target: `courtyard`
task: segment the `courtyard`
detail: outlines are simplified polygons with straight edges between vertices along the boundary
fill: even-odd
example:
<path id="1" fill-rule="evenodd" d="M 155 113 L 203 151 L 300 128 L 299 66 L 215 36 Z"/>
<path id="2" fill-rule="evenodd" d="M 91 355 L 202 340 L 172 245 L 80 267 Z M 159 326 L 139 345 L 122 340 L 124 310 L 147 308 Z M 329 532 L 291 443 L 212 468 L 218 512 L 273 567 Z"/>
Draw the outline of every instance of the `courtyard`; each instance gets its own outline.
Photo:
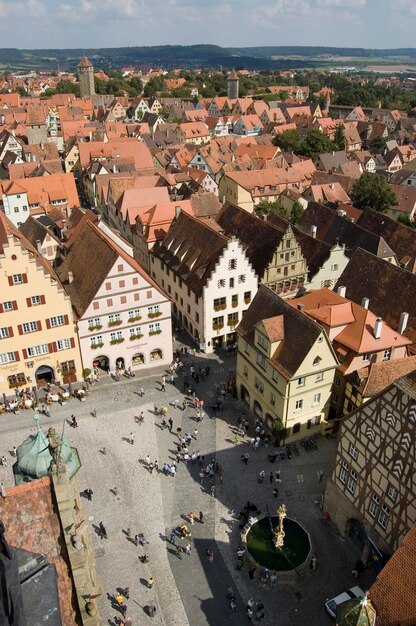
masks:
<path id="1" fill-rule="evenodd" d="M 183 401 L 181 373 L 175 380 L 176 387 L 167 383 L 165 392 L 161 391 L 162 369 L 144 378 L 121 379 L 118 383 L 105 376 L 91 388 L 85 403 L 72 398 L 68 405 L 53 407 L 50 418 L 41 417 L 41 427 L 46 430 L 52 424 L 60 434 L 62 427 L 78 449 L 82 464 L 77 476 L 81 492 L 88 487 L 93 490 L 92 500 L 82 499 L 95 547 L 97 568 L 105 591 L 98 604 L 104 624 L 117 625 L 122 616 L 114 600 L 118 590 L 130 587 L 130 596 L 126 603 L 133 624 L 161 624 L 167 626 L 241 624 L 247 621 L 245 606 L 248 599 L 260 600 L 265 606 L 263 624 L 282 626 L 319 626 L 332 623 L 324 608 L 325 600 L 358 583 L 350 572 L 360 553 L 351 540 L 341 538 L 332 524 L 323 521 L 320 503 L 331 467 L 336 440 L 318 439 L 318 450 L 306 453 L 300 446 L 300 455 L 271 464 L 267 456 L 274 448 L 261 446 L 257 453 L 250 448 L 249 439 L 253 434 L 252 426 L 245 438 L 235 438 L 237 421 L 245 410 L 240 401 L 227 398 L 224 411 L 214 413 L 210 408 L 217 395 L 216 384 L 226 383 L 235 366 L 235 356 L 224 353 L 216 356 L 195 356 L 195 368 L 210 366 L 210 376 L 196 385 L 196 395 L 205 402 L 206 413 L 203 422 L 195 422 L 195 409 L 189 405 L 183 411 L 170 405 L 176 400 Z M 260 569 L 250 581 L 247 567 L 236 570 L 240 525 L 236 515 L 249 499 L 262 511 L 274 514 L 282 502 L 287 506 L 288 516 L 302 523 L 310 535 L 317 558 L 317 571 L 305 570 L 289 585 L 278 580 L 273 588 L 260 585 Z M 161 470 L 164 463 L 172 464 L 177 452 L 177 428 L 181 428 L 180 435 L 198 430 L 200 435 L 189 446 L 190 453 L 199 451 L 207 464 L 212 459 L 221 466 L 222 480 L 215 478 L 216 493 L 212 496 L 210 480 L 200 480 L 198 463 L 178 463 L 176 477 L 165 475 Z M 0 467 L 0 478 L 6 486 L 12 483 L 12 461 L 8 451 L 22 442 L 35 429 L 31 411 L 16 415 L 5 414 L 0 417 L 0 452 L 10 460 L 7 468 Z M 169 540 L 170 531 L 186 522 L 191 531 L 191 554 L 179 554 Z M 154 406 L 168 406 L 168 417 L 173 419 L 172 432 L 161 426 L 161 418 L 154 416 Z M 282 472 L 278 498 L 272 493 L 276 485 L 269 482 L 269 473 L 279 468 Z M 204 523 L 189 524 L 186 520 L 190 511 L 204 514 Z M 226 594 L 231 585 L 238 603 L 235 612 L 230 610 Z M 373 581 L 372 572 L 365 572 L 358 582 L 365 590 Z M 159 463 L 159 471 L 150 472 L 145 463 L 146 456 Z M 101 539 L 96 529 L 102 520 L 109 538 Z M 149 543 L 136 547 L 133 537 L 141 533 Z M 73 430 L 69 425 L 70 414 L 76 415 L 79 427 Z M 155 618 L 149 617 L 145 611 L 150 604 L 156 607 Z M 266 479 L 262 485 L 257 482 L 258 472 L 265 469 Z M 241 455 L 247 452 L 251 455 L 247 466 L 242 462 Z M 142 425 L 134 420 L 142 411 L 145 417 Z M 213 550 L 213 562 L 208 562 L 206 550 Z M 149 563 L 142 563 L 138 557 L 148 554 Z M 154 586 L 150 589 L 145 581 L 154 578 Z M 130 433 L 134 434 L 134 444 L 129 441 Z M 176 540 L 184 547 L 187 540 Z M 145 393 L 142 398 L 139 393 L 142 386 Z"/>

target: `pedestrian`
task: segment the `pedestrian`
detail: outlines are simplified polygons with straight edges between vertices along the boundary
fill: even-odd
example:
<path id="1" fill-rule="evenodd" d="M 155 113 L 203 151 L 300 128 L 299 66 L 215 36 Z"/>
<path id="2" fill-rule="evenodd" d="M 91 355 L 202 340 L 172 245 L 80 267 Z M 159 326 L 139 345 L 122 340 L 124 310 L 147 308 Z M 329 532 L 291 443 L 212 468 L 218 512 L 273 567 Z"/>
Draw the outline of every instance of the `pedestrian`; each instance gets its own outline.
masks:
<path id="1" fill-rule="evenodd" d="M 254 578 L 255 573 L 257 568 L 255 567 L 254 567 L 250 569 L 248 573 L 250 580 L 253 580 Z"/>
<path id="2" fill-rule="evenodd" d="M 123 597 L 119 592 L 115 597 L 117 603 L 120 608 L 123 604 L 124 602 L 124 598 Z"/>
<path id="3" fill-rule="evenodd" d="M 151 458 L 149 454 L 148 454 L 145 459 L 145 463 L 148 467 L 149 466 L 151 462 Z"/>
<path id="4" fill-rule="evenodd" d="M 108 537 L 106 529 L 102 521 L 99 524 L 100 535 L 102 539 L 103 538 L 108 539 Z"/>
<path id="5" fill-rule="evenodd" d="M 165 392 L 165 382 L 162 381 L 161 386 L 161 391 Z"/>
<path id="6" fill-rule="evenodd" d="M 135 436 L 133 432 L 131 432 L 129 436 L 129 441 L 132 446 L 134 443 Z"/>
<path id="7" fill-rule="evenodd" d="M 266 568 L 264 568 L 264 569 L 261 576 L 261 585 L 264 587 L 268 581 L 269 579 L 269 570 Z"/>
<path id="8" fill-rule="evenodd" d="M 157 471 L 159 470 L 159 467 L 158 462 L 156 459 L 153 464 L 154 469 Z"/>
<path id="9" fill-rule="evenodd" d="M 150 474 L 154 473 L 153 472 L 154 466 L 153 462 L 151 462 L 148 469 L 149 469 Z"/>
<path id="10" fill-rule="evenodd" d="M 175 529 L 172 529 L 169 539 L 171 544 L 175 545 L 176 541 L 176 537 L 177 537 Z"/>
<path id="11" fill-rule="evenodd" d="M 152 589 L 154 584 L 154 579 L 151 577 L 150 577 L 147 582 L 147 585 L 149 589 Z"/>
<path id="12" fill-rule="evenodd" d="M 189 512 L 191 513 L 188 513 L 188 517 L 189 521 L 193 526 L 194 524 L 194 520 L 195 516 L 193 512 Z"/>
<path id="13" fill-rule="evenodd" d="M 116 496 L 118 495 L 118 491 L 117 487 L 113 487 L 113 491 L 112 489 L 114 495 Z"/>
<path id="14" fill-rule="evenodd" d="M 176 556 L 181 559 L 182 557 L 181 558 L 182 547 L 179 545 L 175 545 L 176 551 Z"/>
<path id="15" fill-rule="evenodd" d="M 143 387 L 141 387 L 139 391 L 140 398 L 141 396 L 142 398 L 145 394 Z"/>
<path id="16" fill-rule="evenodd" d="M 274 482 L 274 478 L 273 471 L 271 471 L 269 476 L 269 480 L 271 484 Z"/>
<path id="17" fill-rule="evenodd" d="M 315 554 L 314 553 L 311 559 L 310 568 L 311 566 L 312 571 L 315 571 L 317 566 L 317 558 Z"/>
<path id="18" fill-rule="evenodd" d="M 200 523 L 204 523 L 204 515 L 202 511 L 200 511 L 199 514 L 199 521 Z"/>
<path id="19" fill-rule="evenodd" d="M 276 487 L 275 489 L 274 487 L 273 494 L 276 499 L 277 498 L 279 493 L 279 489 Z"/>
<path id="20" fill-rule="evenodd" d="M 211 496 L 214 497 L 215 497 L 216 493 L 216 486 L 213 484 L 210 489 Z"/>
<path id="21" fill-rule="evenodd" d="M 182 403 L 182 411 L 186 411 L 185 410 L 187 406 L 187 402 L 185 398 Z"/>
<path id="22" fill-rule="evenodd" d="M 275 478 L 275 482 L 279 482 L 281 481 L 280 474 L 281 476 L 281 472 L 279 468 L 277 471 L 276 469 Z"/>
<path id="23" fill-rule="evenodd" d="M 13 446 L 12 452 L 12 456 L 16 458 L 17 454 L 17 450 L 16 446 Z"/>
<path id="24" fill-rule="evenodd" d="M 324 475 L 322 471 L 320 471 L 318 481 L 319 485 L 322 482 L 323 478 Z"/>
<path id="25" fill-rule="evenodd" d="M 136 534 L 134 538 L 134 542 L 136 546 L 138 546 L 140 537 L 139 534 Z"/>
<path id="26" fill-rule="evenodd" d="M 191 554 L 191 545 L 190 543 L 186 543 L 184 551 L 185 549 L 186 554 L 190 556 Z"/>
<path id="27" fill-rule="evenodd" d="M 199 472 L 200 483 L 202 486 L 203 482 L 203 481 L 205 477 L 205 473 L 202 469 L 201 472 Z"/>
<path id="28" fill-rule="evenodd" d="M 206 551 L 206 555 L 209 562 L 212 563 L 213 563 L 214 559 L 214 554 L 213 550 L 208 548 Z"/>
<path id="29" fill-rule="evenodd" d="M 127 588 L 124 588 L 123 593 L 124 597 L 127 599 L 129 599 L 129 594 L 130 592 L 129 587 L 125 587 Z"/>
<path id="30" fill-rule="evenodd" d="M 92 497 L 93 493 L 92 489 L 88 488 L 84 490 L 84 492 L 86 496 L 89 501 L 92 501 Z"/>
<path id="31" fill-rule="evenodd" d="M 169 431 L 171 432 L 173 427 L 173 419 L 170 417 L 168 420 L 169 427 Z"/>
<path id="32" fill-rule="evenodd" d="M 127 528 L 126 531 L 127 538 L 128 536 L 130 539 L 131 535 L 131 528 Z"/>

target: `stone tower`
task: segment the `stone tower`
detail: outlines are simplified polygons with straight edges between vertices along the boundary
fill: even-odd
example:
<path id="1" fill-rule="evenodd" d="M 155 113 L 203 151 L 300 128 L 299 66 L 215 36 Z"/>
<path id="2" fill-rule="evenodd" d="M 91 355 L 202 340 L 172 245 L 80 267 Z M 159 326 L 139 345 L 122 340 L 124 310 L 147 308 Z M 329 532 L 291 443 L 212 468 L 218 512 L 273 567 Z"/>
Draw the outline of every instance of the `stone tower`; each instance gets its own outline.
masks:
<path id="1" fill-rule="evenodd" d="M 80 88 L 80 92 L 81 98 L 95 96 L 94 76 L 94 71 L 93 66 L 89 60 L 84 56 L 81 60 L 78 66 L 78 71 Z"/>
<path id="2" fill-rule="evenodd" d="M 229 99 L 234 100 L 238 99 L 239 95 L 239 78 L 235 71 L 236 70 L 233 70 L 227 79 L 227 95 Z"/>

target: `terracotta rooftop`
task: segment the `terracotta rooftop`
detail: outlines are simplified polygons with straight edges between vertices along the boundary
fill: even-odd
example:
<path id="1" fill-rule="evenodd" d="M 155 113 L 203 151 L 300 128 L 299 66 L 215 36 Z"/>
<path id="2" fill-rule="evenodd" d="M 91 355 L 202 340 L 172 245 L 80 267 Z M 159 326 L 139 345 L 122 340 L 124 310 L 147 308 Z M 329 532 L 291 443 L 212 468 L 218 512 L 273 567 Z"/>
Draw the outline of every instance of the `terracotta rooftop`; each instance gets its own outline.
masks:
<path id="1" fill-rule="evenodd" d="M 416 525 L 410 529 L 402 544 L 385 566 L 370 589 L 368 595 L 372 602 L 376 611 L 377 619 L 377 626 L 416 626 L 416 579 L 414 571 L 416 559 Z"/>
<path id="2" fill-rule="evenodd" d="M 388 348 L 408 345 L 412 341 L 399 334 L 383 322 L 380 339 L 376 339 L 374 332 L 377 316 L 369 310 L 354 302 L 349 301 L 334 291 L 325 288 L 312 291 L 303 296 L 289 301 L 290 306 L 296 307 L 303 303 L 303 311 L 312 318 L 332 329 L 345 326 L 333 337 L 334 344 L 345 347 L 358 354 L 381 351 Z"/>
<path id="3" fill-rule="evenodd" d="M 84 56 L 81 60 L 79 64 L 78 63 L 78 68 L 80 68 L 93 67 L 92 63 Z"/>
<path id="4" fill-rule="evenodd" d="M 46 477 L 27 484 L 7 488 L 7 505 L 2 506 L 2 520 L 5 526 L 7 539 L 12 547 L 21 548 L 27 551 L 44 554 L 48 561 L 53 564 L 56 568 L 61 617 L 63 626 L 73 626 L 78 623 L 77 616 L 78 611 L 68 557 L 59 518 L 55 512 L 56 506 L 50 477 Z"/>
<path id="5" fill-rule="evenodd" d="M 365 397 L 370 397 L 380 392 L 391 384 L 400 377 L 409 373 L 416 369 L 416 355 L 390 361 L 384 361 L 377 363 L 373 363 L 368 366 L 357 371 L 347 377 L 350 381 L 359 391 Z"/>
<path id="6" fill-rule="evenodd" d="M 369 298 L 369 310 L 380 316 L 391 327 L 397 330 L 401 314 L 404 310 L 409 313 L 408 326 L 404 334 L 416 344 L 416 275 L 381 259 L 359 248 L 355 251 L 335 287 L 346 286 L 346 298 L 360 304 L 363 298 Z M 400 293 L 400 297 L 393 296 Z"/>

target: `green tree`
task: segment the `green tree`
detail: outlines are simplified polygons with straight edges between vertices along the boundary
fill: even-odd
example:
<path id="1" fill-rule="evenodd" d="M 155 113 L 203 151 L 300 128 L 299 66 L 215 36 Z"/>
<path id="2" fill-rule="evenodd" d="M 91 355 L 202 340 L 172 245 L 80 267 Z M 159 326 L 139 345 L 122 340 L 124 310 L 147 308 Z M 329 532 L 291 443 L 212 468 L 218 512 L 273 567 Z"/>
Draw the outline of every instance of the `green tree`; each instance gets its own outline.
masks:
<path id="1" fill-rule="evenodd" d="M 381 136 L 380 136 L 371 140 L 369 145 L 371 149 L 377 150 L 381 150 L 385 148 L 386 144 L 386 138 Z"/>
<path id="2" fill-rule="evenodd" d="M 276 135 L 273 140 L 273 144 L 279 147 L 283 150 L 287 152 L 292 152 L 296 153 L 299 151 L 301 144 L 301 137 L 299 131 L 295 129 L 287 130 L 282 133 Z"/>
<path id="3" fill-rule="evenodd" d="M 365 171 L 358 180 L 354 184 L 350 196 L 354 206 L 361 208 L 370 207 L 375 210 L 380 212 L 384 212 L 391 208 L 397 201 L 396 195 L 387 182 L 386 178 Z"/>
<path id="4" fill-rule="evenodd" d="M 411 220 L 410 219 L 408 215 L 404 214 L 403 215 L 399 215 L 397 219 L 400 222 L 414 229 L 416 229 L 416 222 Z"/>
<path id="5" fill-rule="evenodd" d="M 281 419 L 276 417 L 273 421 L 272 427 L 272 431 L 275 438 L 275 446 L 279 446 L 284 440 L 286 436 L 286 430 L 283 425 Z"/>
<path id="6" fill-rule="evenodd" d="M 300 154 L 307 156 L 314 160 L 318 158 L 321 154 L 330 152 L 334 149 L 334 145 L 330 138 L 318 128 L 312 128 L 306 135 L 301 143 Z"/>
<path id="7" fill-rule="evenodd" d="M 345 151 L 346 150 L 346 146 L 347 144 L 344 131 L 344 126 L 342 125 L 338 125 L 335 133 L 333 142 L 337 149 L 337 150 L 341 151 Z"/>
<path id="8" fill-rule="evenodd" d="M 254 214 L 260 217 L 267 215 L 274 212 L 287 219 L 287 215 L 285 210 L 281 204 L 278 200 L 271 202 L 266 201 L 268 200 L 263 200 L 256 205 L 254 209 Z"/>
<path id="9" fill-rule="evenodd" d="M 289 220 L 291 224 L 296 224 L 299 220 L 303 214 L 304 210 L 304 208 L 300 202 L 296 200 L 293 205 L 291 210 L 291 214 L 290 215 Z"/>

